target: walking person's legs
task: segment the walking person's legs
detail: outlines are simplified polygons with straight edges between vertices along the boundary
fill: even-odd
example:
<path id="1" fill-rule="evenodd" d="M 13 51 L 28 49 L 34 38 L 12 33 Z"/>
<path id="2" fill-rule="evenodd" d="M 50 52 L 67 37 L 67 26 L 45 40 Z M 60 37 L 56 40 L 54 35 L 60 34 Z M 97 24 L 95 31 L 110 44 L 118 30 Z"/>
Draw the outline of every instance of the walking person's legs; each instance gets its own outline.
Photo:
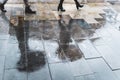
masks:
<path id="1" fill-rule="evenodd" d="M 64 0 L 60 0 L 60 2 L 58 6 L 58 12 L 59 10 L 63 12 L 66 10 L 63 8 L 63 4 Z"/>
<path id="2" fill-rule="evenodd" d="M 28 0 L 23 0 L 25 5 L 25 13 L 34 14 L 36 13 L 36 11 L 32 11 L 28 2 Z"/>
<path id="3" fill-rule="evenodd" d="M 74 0 L 76 5 L 76 8 L 79 9 L 79 7 L 82 8 L 84 6 L 82 5 L 76 0 Z"/>

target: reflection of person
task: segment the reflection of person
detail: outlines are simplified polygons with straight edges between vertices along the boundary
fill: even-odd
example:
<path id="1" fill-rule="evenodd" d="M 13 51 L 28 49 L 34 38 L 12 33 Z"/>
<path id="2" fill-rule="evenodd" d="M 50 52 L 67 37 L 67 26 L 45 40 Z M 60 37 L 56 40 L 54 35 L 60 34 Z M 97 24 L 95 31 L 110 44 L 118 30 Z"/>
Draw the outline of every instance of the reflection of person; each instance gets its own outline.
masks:
<path id="1" fill-rule="evenodd" d="M 23 0 L 25 5 L 25 13 L 34 14 L 36 13 L 36 11 L 32 11 L 29 4 L 28 5 L 28 0 Z M 4 10 L 4 5 L 6 4 L 8 0 L 4 0 L 4 1 L 1 5 L 0 3 L 0 8 L 2 12 L 6 12 L 5 8 Z"/>
<path id="2" fill-rule="evenodd" d="M 66 10 L 63 8 L 63 4 L 64 0 L 60 0 L 60 2 L 58 6 L 58 11 L 60 11 L 64 12 Z M 76 5 L 77 10 L 78 9 L 82 7 L 84 6 L 80 4 L 79 3 L 77 0 L 74 0 Z"/>
<path id="3" fill-rule="evenodd" d="M 57 53 L 59 57 L 59 58 L 64 59 L 69 59 L 70 61 L 74 61 L 81 58 L 82 56 L 82 54 L 81 54 L 79 49 L 78 49 L 76 44 L 73 44 L 73 38 L 72 40 L 71 38 L 71 34 L 72 32 L 71 31 L 72 25 L 74 22 L 72 19 L 67 17 L 67 18 L 64 17 L 63 19 L 62 15 L 59 15 L 60 17 L 59 21 L 58 21 L 60 29 L 59 40 L 59 48 L 57 49 Z M 72 44 L 70 44 L 71 42 Z"/>
<path id="4" fill-rule="evenodd" d="M 27 66 L 26 55 L 27 55 L 26 51 L 29 50 L 28 45 L 28 32 L 24 33 L 25 29 L 23 25 L 24 24 L 23 20 L 24 22 L 24 18 L 23 17 L 19 17 L 18 20 L 18 26 L 16 26 L 14 27 L 16 34 L 17 39 L 19 44 L 20 53 L 21 53 L 20 61 L 19 65 L 20 63 L 20 67 L 22 67 L 22 68 L 26 66 Z M 27 28 L 26 30 L 28 30 Z M 29 27 L 28 26 L 28 28 L 29 28 Z"/>
<path id="5" fill-rule="evenodd" d="M 61 58 L 65 58 L 66 55 L 67 57 L 67 53 L 69 46 L 70 41 L 71 43 L 71 39 L 70 30 L 69 30 L 71 23 L 70 25 L 71 21 L 72 20 L 66 20 L 68 19 L 64 20 L 63 19 L 61 14 L 60 16 L 60 20 L 58 21 L 60 29 L 59 42 L 59 44 L 58 53 Z M 68 29 L 68 27 L 69 27 L 69 28 Z M 64 53 L 65 53 L 65 54 L 64 55 Z"/>
<path id="6" fill-rule="evenodd" d="M 18 70 L 23 71 L 23 70 L 26 71 L 26 70 L 32 72 L 30 71 L 34 71 L 38 69 L 43 67 L 45 64 L 45 60 L 44 53 L 41 51 L 30 50 L 28 43 L 29 41 L 28 42 L 29 38 L 29 21 L 25 21 L 24 23 L 24 18 L 22 17 L 18 17 L 18 22 L 13 20 L 16 20 L 16 18 L 11 19 L 11 26 L 12 24 L 15 30 L 16 34 L 16 36 L 17 38 L 20 51 L 21 54 L 20 59 L 18 62 L 17 66 Z"/>

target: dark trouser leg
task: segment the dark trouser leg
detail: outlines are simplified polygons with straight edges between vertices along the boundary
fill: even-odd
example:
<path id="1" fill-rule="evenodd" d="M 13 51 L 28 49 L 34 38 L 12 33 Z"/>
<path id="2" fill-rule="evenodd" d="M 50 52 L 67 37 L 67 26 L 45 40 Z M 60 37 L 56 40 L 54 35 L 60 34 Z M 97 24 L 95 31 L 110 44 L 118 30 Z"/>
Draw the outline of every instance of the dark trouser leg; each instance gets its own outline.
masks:
<path id="1" fill-rule="evenodd" d="M 63 8 L 63 4 L 64 0 L 60 0 L 60 2 L 58 6 L 58 11 L 61 10 L 61 11 L 65 11 Z"/>
<path id="2" fill-rule="evenodd" d="M 80 3 L 76 0 L 74 0 L 76 5 L 78 5 Z"/>
<path id="3" fill-rule="evenodd" d="M 28 5 L 29 7 L 28 0 L 23 0 L 26 8 Z"/>
<path id="4" fill-rule="evenodd" d="M 2 12 L 6 12 L 6 10 L 4 10 L 4 6 L 7 2 L 9 0 L 4 0 L 4 1 L 0 6 L 0 8 Z"/>
<path id="5" fill-rule="evenodd" d="M 79 7 L 83 7 L 83 5 L 79 5 L 81 4 L 76 0 L 74 0 L 76 5 L 76 8 L 79 9 Z"/>
<path id="6" fill-rule="evenodd" d="M 59 7 L 63 8 L 63 4 L 64 0 L 60 0 Z"/>
<path id="7" fill-rule="evenodd" d="M 28 0 L 23 0 L 25 5 L 25 13 L 34 14 L 36 13 L 36 11 L 32 11 L 28 3 Z"/>

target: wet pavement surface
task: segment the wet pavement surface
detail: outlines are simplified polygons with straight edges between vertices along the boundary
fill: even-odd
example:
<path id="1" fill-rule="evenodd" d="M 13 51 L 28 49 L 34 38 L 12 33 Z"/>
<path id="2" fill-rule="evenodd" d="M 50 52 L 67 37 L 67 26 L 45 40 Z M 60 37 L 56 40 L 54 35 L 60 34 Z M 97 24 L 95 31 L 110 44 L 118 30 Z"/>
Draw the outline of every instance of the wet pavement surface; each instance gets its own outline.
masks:
<path id="1" fill-rule="evenodd" d="M 45 7 L 45 10 L 49 10 L 49 11 L 44 14 L 43 15 L 44 11 L 39 12 L 35 15 L 24 15 L 23 5 L 21 4 L 15 8 L 11 9 L 11 7 L 17 6 L 16 5 L 9 7 L 10 5 L 9 3 L 6 7 L 8 11 L 6 14 L 2 13 L 0 15 L 0 80 L 34 80 L 32 79 L 41 80 L 108 80 L 119 80 L 120 70 L 120 56 L 119 58 L 120 53 L 119 48 L 120 48 L 120 44 L 119 40 L 120 36 L 120 21 L 118 20 L 119 16 L 119 12 L 115 11 L 115 9 L 110 6 L 106 8 L 101 7 L 101 4 L 94 6 L 92 3 L 89 7 L 93 6 L 94 9 L 101 8 L 96 13 L 94 12 L 92 13 L 88 11 L 88 13 L 83 15 L 80 11 L 76 12 L 73 8 L 73 12 L 68 10 L 68 12 L 62 13 L 58 13 L 53 9 L 55 4 L 48 4 L 41 4 L 46 5 L 51 7 L 51 10 L 48 9 L 48 7 Z M 85 14 L 89 6 L 85 5 L 87 6 L 85 9 L 83 8 Z M 38 6 L 37 8 L 41 7 L 41 5 L 36 5 Z M 72 5 L 66 4 L 64 4 L 70 6 Z M 87 14 L 91 14 L 87 17 Z M 102 10 L 103 12 L 98 12 Z M 64 7 L 69 9 L 66 6 Z M 33 7 L 34 10 L 34 6 Z"/>

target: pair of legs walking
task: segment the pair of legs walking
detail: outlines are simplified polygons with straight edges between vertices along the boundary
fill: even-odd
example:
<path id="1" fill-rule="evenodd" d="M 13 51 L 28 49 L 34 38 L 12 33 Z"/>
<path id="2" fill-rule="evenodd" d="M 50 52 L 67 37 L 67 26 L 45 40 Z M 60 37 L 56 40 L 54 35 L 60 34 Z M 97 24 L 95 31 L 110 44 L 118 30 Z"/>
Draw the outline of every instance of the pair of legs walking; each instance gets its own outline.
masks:
<path id="1" fill-rule="evenodd" d="M 25 5 L 25 13 L 35 14 L 36 12 L 37 11 L 32 11 L 29 4 L 28 5 L 28 0 L 23 0 Z M 9 0 L 4 0 L 4 1 L 0 6 L 0 8 L 2 12 L 6 12 L 5 8 L 4 7 L 4 6 L 7 2 Z"/>
<path id="2" fill-rule="evenodd" d="M 64 0 L 60 0 L 60 2 L 58 6 L 58 12 L 59 10 L 64 12 L 66 10 L 63 8 L 63 4 Z M 82 7 L 84 6 L 80 4 L 79 3 L 77 0 L 74 0 L 76 5 L 77 10 L 78 9 Z"/>
<path id="3" fill-rule="evenodd" d="M 25 13 L 35 14 L 36 12 L 37 11 L 33 11 L 30 9 L 30 5 L 28 4 L 28 0 L 23 0 L 25 5 Z M 63 4 L 64 0 L 60 0 L 60 2 L 58 6 L 58 11 L 63 11 L 64 13 L 65 9 L 63 8 Z M 6 4 L 8 0 L 4 0 L 4 1 L 0 6 L 0 8 L 2 12 L 6 12 L 5 8 L 4 10 L 4 5 Z M 83 5 L 79 4 L 80 3 L 76 0 L 74 0 L 76 5 L 76 8 L 79 9 L 81 7 L 83 7 Z"/>

